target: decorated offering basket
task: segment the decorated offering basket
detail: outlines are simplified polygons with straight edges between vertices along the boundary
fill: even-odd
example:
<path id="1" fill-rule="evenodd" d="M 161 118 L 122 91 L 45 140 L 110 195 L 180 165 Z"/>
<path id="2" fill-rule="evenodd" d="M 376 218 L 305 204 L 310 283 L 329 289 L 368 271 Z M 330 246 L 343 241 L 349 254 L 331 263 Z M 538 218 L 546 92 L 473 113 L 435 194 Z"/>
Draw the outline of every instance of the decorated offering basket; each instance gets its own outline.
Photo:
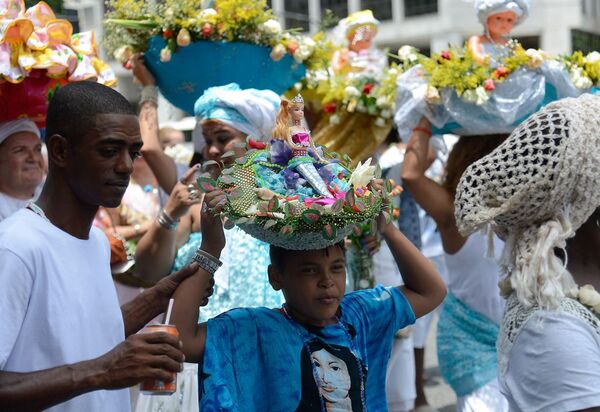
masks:
<path id="1" fill-rule="evenodd" d="M 327 163 L 316 166 L 333 195 L 330 199 L 318 195 L 295 175 L 290 162 L 291 157 L 282 141 L 274 140 L 267 144 L 249 140 L 247 144 L 242 144 L 243 156 L 236 159 L 231 166 L 224 169 L 216 181 L 204 176 L 197 179 L 200 189 L 210 191 L 217 187 L 225 192 L 227 200 L 223 212 L 230 225 L 234 224 L 256 238 L 279 247 L 296 250 L 320 249 L 341 241 L 354 230 L 361 231 L 365 224 L 372 225 L 374 233 L 376 229 L 375 219 L 381 212 L 391 221 L 392 208 L 390 200 L 396 189 L 391 181 L 386 181 L 381 192 L 371 189 L 370 183 L 379 173 L 378 168 L 370 165 L 370 159 L 353 170 L 350 166 L 350 159 L 333 153 L 324 153 Z M 224 154 L 225 159 L 235 157 L 234 151 Z"/>

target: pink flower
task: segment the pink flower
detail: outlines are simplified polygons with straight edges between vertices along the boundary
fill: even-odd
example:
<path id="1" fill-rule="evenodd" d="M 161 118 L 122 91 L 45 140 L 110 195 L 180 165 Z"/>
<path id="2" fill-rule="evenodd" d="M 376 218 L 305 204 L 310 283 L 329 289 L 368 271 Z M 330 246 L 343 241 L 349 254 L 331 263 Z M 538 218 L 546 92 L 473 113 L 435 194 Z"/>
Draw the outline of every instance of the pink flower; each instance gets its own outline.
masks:
<path id="1" fill-rule="evenodd" d="M 488 79 L 484 81 L 483 85 L 485 90 L 488 91 L 493 91 L 495 88 L 495 84 L 493 80 L 492 79 Z"/>
<path id="2" fill-rule="evenodd" d="M 442 51 L 440 54 L 440 55 L 443 59 L 450 60 L 451 58 L 449 51 Z"/>

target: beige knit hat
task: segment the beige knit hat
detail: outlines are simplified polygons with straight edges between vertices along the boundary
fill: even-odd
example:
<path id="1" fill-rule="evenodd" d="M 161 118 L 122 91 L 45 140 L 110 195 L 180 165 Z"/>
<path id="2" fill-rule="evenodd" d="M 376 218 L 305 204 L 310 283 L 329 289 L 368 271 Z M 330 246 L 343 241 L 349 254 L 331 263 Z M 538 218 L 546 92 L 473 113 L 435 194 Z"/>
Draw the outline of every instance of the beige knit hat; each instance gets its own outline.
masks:
<path id="1" fill-rule="evenodd" d="M 548 105 L 517 127 L 506 141 L 491 153 L 470 166 L 463 175 L 457 189 L 455 204 L 456 220 L 461 233 L 467 235 L 488 225 L 506 243 L 500 264 L 508 277 L 501 284 L 504 293 L 515 290 L 520 302 L 526 306 L 537 304 L 543 308 L 556 308 L 559 302 L 575 285 L 563 262 L 553 254 L 555 248 L 565 248 L 566 242 L 600 205 L 600 97 L 586 94 L 576 98 L 563 99 Z"/>

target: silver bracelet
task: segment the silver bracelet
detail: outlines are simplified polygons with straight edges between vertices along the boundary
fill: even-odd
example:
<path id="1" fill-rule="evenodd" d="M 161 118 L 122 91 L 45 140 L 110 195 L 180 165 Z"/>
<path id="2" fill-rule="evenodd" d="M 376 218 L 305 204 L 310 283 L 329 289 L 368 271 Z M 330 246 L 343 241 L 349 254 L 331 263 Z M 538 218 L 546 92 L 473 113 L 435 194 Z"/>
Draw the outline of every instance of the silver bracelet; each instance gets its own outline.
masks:
<path id="1" fill-rule="evenodd" d="M 142 88 L 140 102 L 139 101 L 140 107 L 143 103 L 147 102 L 150 102 L 157 106 L 158 104 L 158 90 L 157 86 L 153 85 L 147 85 Z"/>
<path id="2" fill-rule="evenodd" d="M 193 258 L 193 261 L 197 262 L 201 268 L 205 270 L 212 275 L 216 274 L 215 273 L 222 264 L 220 260 L 199 248 Z"/>
<path id="3" fill-rule="evenodd" d="M 157 219 L 159 225 L 168 230 L 174 230 L 178 227 L 179 219 L 174 219 L 163 209 L 159 215 Z"/>

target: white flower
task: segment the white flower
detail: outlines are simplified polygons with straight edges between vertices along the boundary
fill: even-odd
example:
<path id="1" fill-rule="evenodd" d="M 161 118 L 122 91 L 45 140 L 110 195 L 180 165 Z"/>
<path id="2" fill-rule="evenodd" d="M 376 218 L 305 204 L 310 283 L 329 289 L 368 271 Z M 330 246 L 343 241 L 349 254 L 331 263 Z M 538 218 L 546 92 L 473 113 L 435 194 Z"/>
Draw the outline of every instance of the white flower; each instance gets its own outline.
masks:
<path id="1" fill-rule="evenodd" d="M 587 89 L 593 86 L 592 81 L 588 77 L 583 74 L 583 70 L 579 66 L 571 69 L 569 76 L 571 80 L 576 87 L 580 89 Z"/>
<path id="2" fill-rule="evenodd" d="M 595 63 L 600 62 L 600 53 L 597 51 L 592 51 L 594 52 L 590 52 L 585 58 L 585 61 L 589 63 Z"/>
<path id="3" fill-rule="evenodd" d="M 391 110 L 386 110 L 388 109 L 381 111 L 380 116 L 385 119 L 388 119 L 392 117 L 393 113 Z"/>
<path id="4" fill-rule="evenodd" d="M 352 86 L 347 86 L 344 90 L 344 95 L 346 98 L 359 97 L 361 94 L 359 90 L 356 87 Z"/>
<path id="5" fill-rule="evenodd" d="M 281 60 L 286 53 L 286 49 L 284 45 L 282 44 L 276 44 L 271 51 L 270 56 L 272 60 L 277 61 Z"/>
<path id="6" fill-rule="evenodd" d="M 160 51 L 160 61 L 164 63 L 169 62 L 171 59 L 172 55 L 171 51 L 167 46 Z"/>
<path id="7" fill-rule="evenodd" d="M 302 44 L 312 49 L 314 49 L 314 48 L 316 45 L 315 41 L 310 37 L 306 36 L 304 36 L 301 40 L 301 44 Z"/>
<path id="8" fill-rule="evenodd" d="M 271 19 L 263 23 L 262 27 L 264 31 L 268 34 L 272 35 L 276 35 L 280 33 L 282 30 L 280 23 L 277 20 Z"/>
<path id="9" fill-rule="evenodd" d="M 476 105 L 480 106 L 486 103 L 489 99 L 489 94 L 482 85 L 474 89 L 470 89 L 465 91 L 461 96 L 463 100 L 467 102 L 476 104 Z"/>
<path id="10" fill-rule="evenodd" d="M 168 19 L 172 18 L 174 16 L 174 12 L 172 8 L 168 7 L 164 13 L 164 17 Z"/>
<path id="11" fill-rule="evenodd" d="M 388 70 L 388 75 L 393 76 L 395 76 L 399 74 L 398 69 L 394 67 L 393 67 Z"/>
<path id="12" fill-rule="evenodd" d="M 369 158 L 364 164 L 360 162 L 350 177 L 349 182 L 355 188 L 363 187 L 368 185 L 374 178 L 375 174 L 376 166 L 371 166 L 371 158 Z"/>
<path id="13" fill-rule="evenodd" d="M 389 102 L 385 96 L 378 96 L 376 102 L 377 107 L 382 108 L 390 108 L 391 106 L 390 102 Z"/>
<path id="14" fill-rule="evenodd" d="M 597 292 L 592 285 L 583 285 L 579 290 L 579 301 L 583 304 L 587 306 L 594 307 L 600 306 L 600 293 Z"/>
<path id="15" fill-rule="evenodd" d="M 336 114 L 335 114 L 331 116 L 329 120 L 330 123 L 336 125 L 334 124 L 339 124 L 341 120 L 339 116 Z"/>
<path id="16" fill-rule="evenodd" d="M 207 19 L 208 17 L 215 16 L 217 15 L 217 11 L 215 9 L 211 8 L 208 8 L 204 9 L 200 12 L 199 17 L 201 19 Z"/>
<path id="17" fill-rule="evenodd" d="M 384 127 L 386 123 L 385 119 L 381 117 L 379 117 L 375 120 L 374 124 L 378 127 Z"/>
<path id="18" fill-rule="evenodd" d="M 406 61 L 413 62 L 417 60 L 416 50 L 414 47 L 407 45 L 403 45 L 398 51 L 398 55 L 401 61 Z"/>
<path id="19" fill-rule="evenodd" d="M 425 95 L 425 99 L 427 103 L 433 104 L 437 104 L 441 103 L 441 97 L 439 91 L 436 87 L 430 86 L 428 86 Z"/>
<path id="20" fill-rule="evenodd" d="M 535 68 L 540 66 L 542 63 L 544 59 L 543 55 L 539 50 L 530 48 L 526 50 L 526 54 L 531 60 L 530 65 Z"/>
<path id="21" fill-rule="evenodd" d="M 573 299 L 578 299 L 579 295 L 579 288 L 576 286 L 573 287 L 573 288 L 568 291 L 567 296 Z"/>
<path id="22" fill-rule="evenodd" d="M 124 63 L 128 61 L 133 55 L 133 49 L 129 46 L 121 46 L 114 52 L 114 56 L 119 62 Z"/>
<path id="23" fill-rule="evenodd" d="M 296 51 L 293 56 L 295 61 L 299 63 L 301 63 L 309 57 L 310 57 L 314 49 L 310 47 L 303 44 L 301 44 Z"/>
<path id="24" fill-rule="evenodd" d="M 296 82 L 294 85 L 295 90 L 299 91 L 302 90 L 302 86 L 303 87 L 301 82 Z"/>
<path id="25" fill-rule="evenodd" d="M 181 144 L 175 144 L 174 146 L 168 147 L 164 150 L 165 154 L 173 159 L 176 163 L 181 164 L 188 165 L 193 155 L 193 151 Z"/>

